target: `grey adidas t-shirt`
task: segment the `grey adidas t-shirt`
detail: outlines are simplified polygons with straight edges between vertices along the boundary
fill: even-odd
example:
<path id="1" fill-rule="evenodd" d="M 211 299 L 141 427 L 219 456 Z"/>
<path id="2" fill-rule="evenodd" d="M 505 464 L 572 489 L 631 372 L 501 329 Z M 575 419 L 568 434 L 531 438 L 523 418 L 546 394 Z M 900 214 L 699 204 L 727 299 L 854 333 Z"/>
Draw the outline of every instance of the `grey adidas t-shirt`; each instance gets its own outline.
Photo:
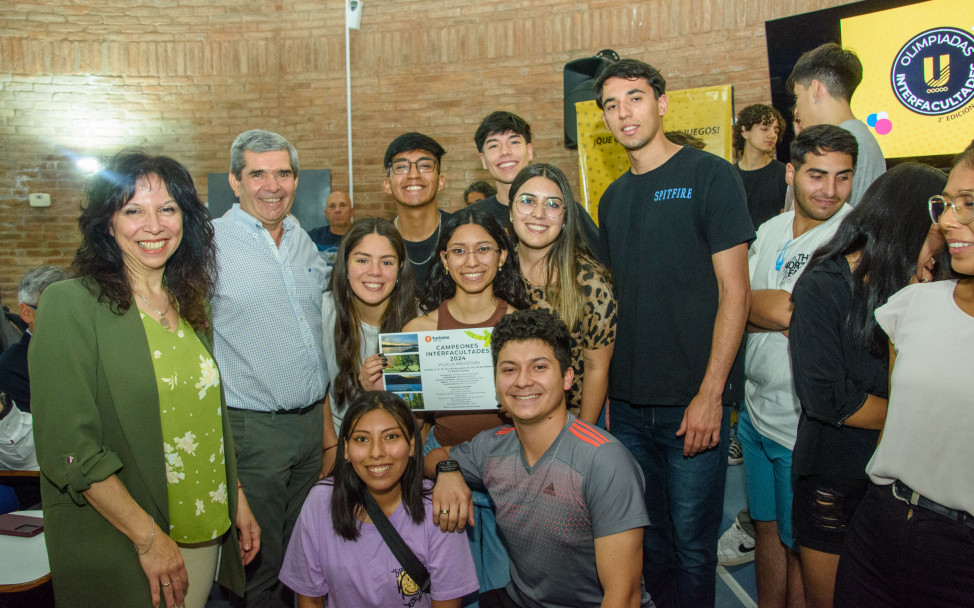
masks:
<path id="1" fill-rule="evenodd" d="M 596 568 L 594 539 L 649 525 L 644 499 L 644 480 L 640 469 L 628 450 L 606 431 L 592 426 L 570 415 L 568 423 L 548 450 L 532 468 L 527 465 L 514 427 L 507 426 L 482 432 L 472 440 L 450 448 L 450 457 L 458 461 L 467 484 L 487 491 L 495 504 L 496 519 L 511 561 L 511 579 L 506 590 L 519 605 L 527 607 L 599 607 L 604 597 Z M 648 593 L 643 588 L 641 606 L 652 606 Z"/>

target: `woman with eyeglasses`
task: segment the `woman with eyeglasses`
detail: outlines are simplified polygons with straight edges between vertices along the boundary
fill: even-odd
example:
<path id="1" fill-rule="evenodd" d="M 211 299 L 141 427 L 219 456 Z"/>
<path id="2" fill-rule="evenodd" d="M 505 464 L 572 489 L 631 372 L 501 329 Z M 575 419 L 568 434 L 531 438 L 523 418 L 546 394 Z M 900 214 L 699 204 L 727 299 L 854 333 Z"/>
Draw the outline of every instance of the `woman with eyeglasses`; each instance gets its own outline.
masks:
<path id="1" fill-rule="evenodd" d="M 871 483 L 851 525 L 836 582 L 836 606 L 971 606 L 974 581 L 974 380 L 970 370 L 974 357 L 974 141 L 955 160 L 942 195 L 929 197 L 930 214 L 947 244 L 953 279 L 904 288 L 876 311 L 876 320 L 890 338 L 890 401 L 881 440 L 866 469 Z"/>
<path id="2" fill-rule="evenodd" d="M 499 222 L 489 213 L 474 206 L 457 211 L 445 223 L 435 252 L 440 262 L 431 268 L 426 293 L 421 302 L 421 310 L 427 313 L 405 324 L 403 332 L 493 327 L 505 314 L 530 306 L 511 242 Z M 502 587 L 509 581 L 509 567 L 506 553 L 499 539 L 490 501 L 486 494 L 474 492 L 476 526 L 467 529 L 482 592 Z M 425 453 L 437 447 L 451 446 L 471 439 L 480 432 L 507 423 L 499 411 L 487 413 L 438 413 L 431 419 L 427 414 L 426 423 L 432 425 L 426 438 Z"/>
<path id="3" fill-rule="evenodd" d="M 575 201 L 567 178 L 556 166 L 537 162 L 522 169 L 511 184 L 510 220 L 516 237 L 517 259 L 533 307 L 556 311 L 569 328 L 572 340 L 572 363 L 576 379 L 568 395 L 568 405 L 573 414 L 592 424 L 597 424 L 607 395 L 609 365 L 614 349 L 616 320 L 616 305 L 608 272 L 592 253 L 584 236 L 580 215 L 582 211 Z"/>
<path id="4" fill-rule="evenodd" d="M 944 173 L 923 164 L 905 163 L 886 172 L 871 185 L 860 202 L 842 222 L 832 240 L 816 251 L 793 291 L 794 308 L 789 333 L 794 382 L 801 409 L 792 465 L 793 492 L 793 527 L 801 552 L 802 577 L 809 607 L 832 606 L 836 567 L 843 549 L 847 526 L 868 486 L 865 466 L 875 447 L 886 415 L 888 393 L 887 338 L 874 319 L 874 311 L 896 292 L 910 283 L 931 280 L 931 258 L 942 246 L 942 241 L 932 228 L 925 204 L 928 197 L 941 191 L 946 181 Z"/>

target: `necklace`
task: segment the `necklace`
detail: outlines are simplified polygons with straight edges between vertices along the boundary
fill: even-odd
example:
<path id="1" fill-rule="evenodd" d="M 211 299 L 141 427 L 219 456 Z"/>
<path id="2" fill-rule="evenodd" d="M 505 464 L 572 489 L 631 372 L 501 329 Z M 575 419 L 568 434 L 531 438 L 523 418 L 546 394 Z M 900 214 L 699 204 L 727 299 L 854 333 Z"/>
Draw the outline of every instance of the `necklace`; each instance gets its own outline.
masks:
<path id="1" fill-rule="evenodd" d="M 157 314 L 160 316 L 160 323 L 167 331 L 170 327 L 170 323 L 166 317 L 170 309 L 171 301 L 169 297 L 167 297 L 167 303 L 165 311 L 160 311 L 156 308 L 143 296 L 139 292 L 134 292 L 139 298 Z"/>
<path id="2" fill-rule="evenodd" d="M 434 234 L 435 238 L 434 239 L 433 249 L 430 254 L 425 260 L 418 262 L 409 257 L 408 248 L 407 249 L 407 258 L 409 262 L 415 266 L 420 266 L 426 264 L 432 258 L 436 251 L 436 244 L 440 233 L 442 216 L 437 211 L 438 220 L 437 228 Z M 398 231 L 399 228 L 398 216 L 394 220 L 394 225 Z"/>
<path id="3" fill-rule="evenodd" d="M 522 493 L 519 472 L 522 467 L 519 461 L 514 460 L 515 472 L 515 482 L 518 497 L 522 503 L 529 504 L 535 501 L 544 486 L 553 464 L 556 459 L 560 446 L 565 435 L 564 430 L 571 418 L 567 417 L 561 433 L 544 475 L 539 483 L 534 495 L 530 499 L 526 499 Z M 523 457 L 523 446 L 518 441 L 519 453 Z M 530 483 L 530 474 L 528 480 Z"/>

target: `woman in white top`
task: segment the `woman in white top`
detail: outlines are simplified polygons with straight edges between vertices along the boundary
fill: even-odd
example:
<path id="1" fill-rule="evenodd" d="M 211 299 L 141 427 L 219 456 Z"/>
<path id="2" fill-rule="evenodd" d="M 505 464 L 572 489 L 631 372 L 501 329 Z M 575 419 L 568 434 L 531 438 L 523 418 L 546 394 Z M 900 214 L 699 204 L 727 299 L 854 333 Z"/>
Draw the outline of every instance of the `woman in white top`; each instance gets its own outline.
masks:
<path id="1" fill-rule="evenodd" d="M 932 196 L 929 203 L 931 213 L 946 241 L 956 279 L 908 286 L 894 295 L 874 314 L 891 341 L 889 407 L 880 442 L 866 469 L 872 482 L 854 517 L 846 539 L 846 553 L 840 558 L 835 589 L 835 606 L 974 606 L 974 413 L 974 377 L 970 372 L 974 352 L 974 141 L 955 161 L 942 195 Z"/>
<path id="2" fill-rule="evenodd" d="M 337 433 L 349 404 L 365 390 L 381 389 L 382 358 L 378 351 L 378 333 L 383 332 L 397 332 L 417 314 L 413 274 L 406 260 L 405 243 L 391 221 L 379 218 L 364 218 L 353 223 L 339 245 L 329 286 L 322 297 L 322 314 L 324 338 L 324 360 L 331 382 L 326 402 L 331 412 Z M 325 445 L 326 457 L 325 475 L 330 471 L 335 445 Z"/>

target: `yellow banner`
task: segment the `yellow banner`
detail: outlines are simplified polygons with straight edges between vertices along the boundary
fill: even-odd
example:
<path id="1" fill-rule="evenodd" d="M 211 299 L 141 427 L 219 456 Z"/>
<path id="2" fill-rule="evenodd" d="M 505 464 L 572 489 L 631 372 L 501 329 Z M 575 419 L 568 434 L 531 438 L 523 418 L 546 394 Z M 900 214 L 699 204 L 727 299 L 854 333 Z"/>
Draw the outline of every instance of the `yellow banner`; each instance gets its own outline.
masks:
<path id="1" fill-rule="evenodd" d="M 843 46 L 856 52 L 863 64 L 864 77 L 852 100 L 852 112 L 870 127 L 887 158 L 955 154 L 964 149 L 974 136 L 974 4 L 969 0 L 932 0 L 930 1 L 841 20 Z"/>
<path id="2" fill-rule="evenodd" d="M 599 200 L 608 186 L 629 168 L 629 161 L 625 149 L 617 142 L 603 122 L 602 112 L 594 101 L 576 102 L 579 164 L 581 188 L 579 200 L 597 222 Z M 733 94 L 731 85 L 718 86 L 667 92 L 669 107 L 664 119 L 664 131 L 682 130 L 705 142 L 707 150 L 730 161 L 732 157 L 732 146 Z"/>

